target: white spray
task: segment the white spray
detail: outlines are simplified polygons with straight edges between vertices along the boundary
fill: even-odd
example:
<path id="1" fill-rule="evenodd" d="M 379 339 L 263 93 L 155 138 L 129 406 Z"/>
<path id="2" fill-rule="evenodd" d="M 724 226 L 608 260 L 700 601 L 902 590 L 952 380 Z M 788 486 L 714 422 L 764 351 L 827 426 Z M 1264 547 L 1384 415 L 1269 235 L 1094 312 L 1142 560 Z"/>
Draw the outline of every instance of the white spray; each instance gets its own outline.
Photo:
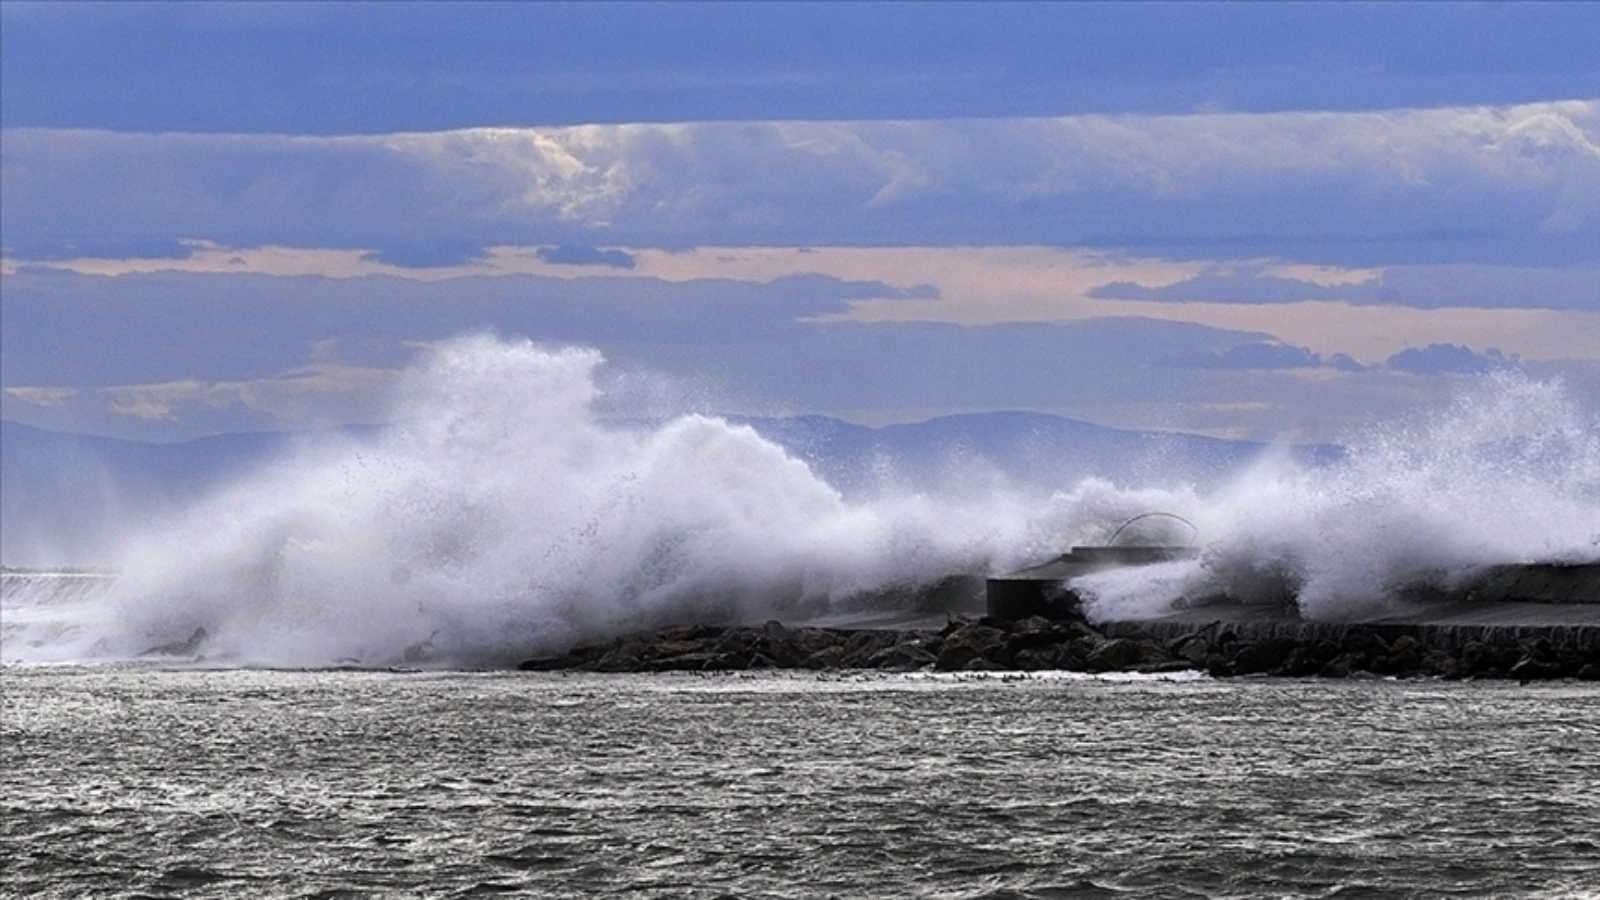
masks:
<path id="1" fill-rule="evenodd" d="M 162 644 L 236 665 L 500 665 L 580 639 L 683 621 L 794 619 L 826 614 L 877 591 L 1037 563 L 1076 543 L 1097 542 L 1130 516 L 1158 508 L 1196 521 L 1206 550 L 1201 560 L 1099 578 L 1086 586 L 1095 615 L 1156 614 L 1188 595 L 1221 590 L 1244 592 L 1261 579 L 1290 584 L 1311 615 L 1384 600 L 1395 584 L 1415 576 L 1448 579 L 1486 562 L 1595 557 L 1600 534 L 1600 430 L 1556 386 L 1507 377 L 1433 422 L 1368 436 L 1340 463 L 1319 469 L 1268 460 L 1213 497 L 1183 487 L 1128 490 L 1094 479 L 1047 497 L 1006 488 L 951 494 L 902 489 L 848 499 L 786 452 L 747 428 L 693 414 L 648 427 L 620 427 L 598 417 L 600 354 L 475 336 L 439 345 L 398 392 L 394 424 L 375 437 L 311 444 L 166 521 L 129 536 L 113 563 L 121 574 L 88 617 L 44 640 L 8 631 L 3 654 L 7 662 L 130 658 Z M 203 648 L 186 643 L 203 628 Z"/>

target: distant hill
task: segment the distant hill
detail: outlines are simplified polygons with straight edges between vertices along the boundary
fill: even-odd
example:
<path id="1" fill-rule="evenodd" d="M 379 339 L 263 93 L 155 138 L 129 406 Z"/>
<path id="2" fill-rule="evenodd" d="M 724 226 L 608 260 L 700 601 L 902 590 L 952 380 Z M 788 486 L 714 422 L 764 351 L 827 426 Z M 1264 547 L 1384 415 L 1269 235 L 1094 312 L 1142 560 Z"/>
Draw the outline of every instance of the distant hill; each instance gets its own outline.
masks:
<path id="1" fill-rule="evenodd" d="M 1269 448 L 1266 444 L 1218 439 L 1191 434 L 1115 429 L 1060 416 L 1021 412 L 996 412 L 946 416 L 918 423 L 869 428 L 815 415 L 787 418 L 733 418 L 789 449 L 835 485 L 848 490 L 887 477 L 917 486 L 962 477 L 981 467 L 1002 473 L 1011 481 L 1043 490 L 1067 486 L 1092 475 L 1124 484 L 1216 483 L 1262 455 Z M 1288 448 L 1289 454 L 1313 465 L 1339 458 L 1343 449 L 1332 445 L 1301 445 Z"/>
<path id="2" fill-rule="evenodd" d="M 980 480 L 1000 472 L 1013 482 L 1042 491 L 1069 486 L 1091 474 L 1125 484 L 1214 483 L 1262 454 L 1265 445 L 1182 434 L 1113 429 L 1063 417 L 1032 413 L 1003 412 L 947 416 L 919 423 L 870 428 L 816 415 L 782 418 L 728 417 L 782 445 L 847 494 L 885 484 L 913 486 Z M 304 435 L 293 433 L 226 434 L 184 442 L 159 444 L 57 432 L 0 421 L 0 561 L 10 565 L 94 564 L 102 559 L 97 549 L 111 536 L 152 516 L 193 499 L 231 478 L 266 463 Z M 1308 463 L 1337 458 L 1340 448 L 1321 445 L 1290 448 L 1290 452 Z M 371 428 L 351 428 L 345 433 L 371 433 Z"/>

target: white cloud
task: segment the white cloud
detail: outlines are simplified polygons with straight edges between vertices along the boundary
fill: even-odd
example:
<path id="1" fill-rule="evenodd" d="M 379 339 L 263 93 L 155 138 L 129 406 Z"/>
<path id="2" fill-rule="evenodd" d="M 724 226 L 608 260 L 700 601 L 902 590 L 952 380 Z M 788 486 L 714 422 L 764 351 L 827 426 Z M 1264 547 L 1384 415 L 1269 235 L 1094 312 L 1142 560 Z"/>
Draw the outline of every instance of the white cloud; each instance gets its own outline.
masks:
<path id="1" fill-rule="evenodd" d="M 710 243 L 1063 243 L 1122 235 L 1195 240 L 1244 235 L 1287 240 L 1390 241 L 1419 234 L 1530 237 L 1552 232 L 1583 237 L 1600 230 L 1600 100 L 1503 107 L 1424 110 L 882 122 L 745 122 L 474 129 L 429 133 L 325 137 L 267 135 L 137 134 L 18 128 L 5 133 L 5 233 L 13 256 L 38 243 L 65 243 L 87 234 L 137 240 L 201 237 L 233 244 L 368 247 L 442 236 L 488 244 L 583 242 L 668 247 Z"/>
<path id="2" fill-rule="evenodd" d="M 4 392 L 28 404 L 39 407 L 59 407 L 78 395 L 78 390 L 73 388 L 55 387 L 6 387 Z"/>

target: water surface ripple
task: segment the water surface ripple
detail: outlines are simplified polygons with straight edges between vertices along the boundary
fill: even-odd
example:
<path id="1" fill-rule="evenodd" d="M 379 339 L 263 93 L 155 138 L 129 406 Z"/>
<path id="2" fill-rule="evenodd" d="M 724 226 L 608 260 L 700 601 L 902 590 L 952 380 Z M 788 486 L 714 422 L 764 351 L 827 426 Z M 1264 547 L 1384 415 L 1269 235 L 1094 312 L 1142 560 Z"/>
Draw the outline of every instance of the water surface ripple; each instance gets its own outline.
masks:
<path id="1" fill-rule="evenodd" d="M 584 676 L 10 668 L 3 671 L 4 735 L 0 772 L 0 893 L 9 896 L 311 897 L 625 894 L 638 897 L 1361 897 L 1600 896 L 1600 688 L 1578 685 L 1058 678 L 824 677 L 787 673 L 714 676 Z"/>

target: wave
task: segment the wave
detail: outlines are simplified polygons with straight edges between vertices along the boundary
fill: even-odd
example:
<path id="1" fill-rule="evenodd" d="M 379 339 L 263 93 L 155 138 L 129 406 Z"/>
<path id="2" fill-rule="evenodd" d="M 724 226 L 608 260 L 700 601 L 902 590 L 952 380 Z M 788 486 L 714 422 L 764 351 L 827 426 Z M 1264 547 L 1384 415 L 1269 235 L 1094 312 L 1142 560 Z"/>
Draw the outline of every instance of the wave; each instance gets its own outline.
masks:
<path id="1" fill-rule="evenodd" d="M 1559 385 L 1499 374 L 1433 418 L 1375 429 L 1351 442 L 1346 458 L 1321 466 L 1270 456 L 1217 491 L 1186 485 L 1127 487 L 1092 478 L 1045 496 L 985 477 L 983 491 L 900 485 L 846 496 L 778 444 L 720 418 L 691 414 L 644 426 L 603 418 L 605 361 L 597 351 L 475 336 L 436 345 L 395 394 L 393 424 L 371 435 L 310 442 L 172 516 L 144 525 L 118 542 L 111 587 L 74 600 L 70 627 L 47 627 L 37 611 L 4 635 L 3 659 L 24 662 L 132 658 L 157 647 L 247 666 L 393 665 L 494 666 L 578 640 L 685 621 L 797 620 L 896 602 L 954 573 L 982 574 L 1039 562 L 1075 543 L 1097 543 L 1130 516 L 1158 508 L 1197 524 L 1205 550 L 1195 561 L 1096 576 L 1084 584 L 1093 613 L 1153 615 L 1209 590 L 1250 596 L 1290 591 L 1312 617 L 1390 599 L 1399 583 L 1457 578 L 1489 562 L 1596 557 L 1600 544 L 1600 431 Z M 36 604 L 8 586 L 4 597 L 8 622 Z"/>

